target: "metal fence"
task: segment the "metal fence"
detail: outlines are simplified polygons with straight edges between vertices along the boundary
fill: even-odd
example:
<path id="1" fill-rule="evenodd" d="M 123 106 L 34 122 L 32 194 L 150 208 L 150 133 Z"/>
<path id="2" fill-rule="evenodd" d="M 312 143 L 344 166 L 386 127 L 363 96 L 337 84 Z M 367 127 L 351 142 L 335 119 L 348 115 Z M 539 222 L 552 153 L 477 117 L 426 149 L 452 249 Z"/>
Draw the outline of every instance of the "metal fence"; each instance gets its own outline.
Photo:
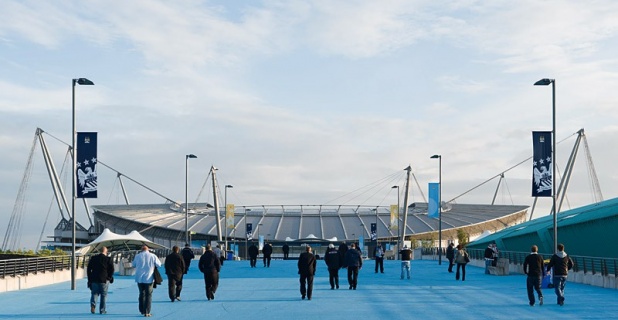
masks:
<path id="1" fill-rule="evenodd" d="M 67 255 L 68 256 L 55 256 L 41 257 L 25 258 L 0 260 L 0 279 L 7 277 L 23 276 L 31 274 L 60 271 L 61 270 L 71 270 L 71 256 Z M 76 268 L 85 268 L 89 259 L 87 256 L 77 257 L 76 264 Z"/>
<path id="2" fill-rule="evenodd" d="M 577 272 L 581 271 L 585 273 L 600 274 L 603 276 L 607 276 L 611 275 L 618 278 L 617 272 L 618 268 L 618 259 L 614 258 L 589 257 L 587 256 L 577 256 L 569 255 L 574 262 L 573 271 Z M 529 253 L 508 251 L 500 251 L 500 258 L 507 258 L 511 264 L 518 264 L 523 265 L 525 258 Z M 484 249 L 466 249 L 470 255 L 471 259 L 476 259 L 480 260 L 484 259 Z M 540 253 L 546 260 L 551 258 L 552 254 Z"/>
<path id="3" fill-rule="evenodd" d="M 64 255 L 62 256 L 54 256 L 10 259 L 0 260 L 0 280 L 6 277 L 25 276 L 31 274 L 69 270 L 71 269 L 71 255 Z M 125 251 L 123 252 L 113 252 L 111 255 L 113 263 L 119 263 L 123 258 L 127 258 L 127 261 L 132 261 L 134 257 L 139 251 Z M 76 269 L 87 268 L 90 257 L 90 255 L 76 257 Z M 168 249 L 159 249 L 152 252 L 159 257 L 163 257 L 172 252 Z"/>

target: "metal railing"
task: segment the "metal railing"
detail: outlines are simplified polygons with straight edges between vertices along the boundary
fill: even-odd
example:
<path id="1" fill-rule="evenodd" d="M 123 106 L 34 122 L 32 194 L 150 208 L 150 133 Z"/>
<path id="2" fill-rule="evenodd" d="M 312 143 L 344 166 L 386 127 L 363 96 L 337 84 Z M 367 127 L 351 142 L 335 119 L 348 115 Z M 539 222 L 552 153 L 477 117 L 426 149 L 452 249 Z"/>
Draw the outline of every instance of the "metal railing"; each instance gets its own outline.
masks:
<path id="1" fill-rule="evenodd" d="M 49 272 L 53 272 L 61 270 L 71 270 L 71 256 L 66 256 L 53 256 L 28 258 L 12 259 L 0 260 L 0 279 L 7 277 L 25 276 L 25 275 Z M 77 257 L 76 264 L 76 268 L 85 268 L 89 259 L 89 256 Z"/>
<path id="2" fill-rule="evenodd" d="M 61 256 L 53 256 L 26 258 L 10 259 L 0 260 L 0 279 L 7 277 L 25 276 L 31 274 L 69 270 L 71 269 L 71 255 L 63 255 Z M 123 258 L 127 258 L 128 261 L 132 261 L 134 257 L 139 251 L 125 251 L 123 252 L 115 252 L 111 254 L 114 263 L 119 263 Z M 90 257 L 90 255 L 76 257 L 76 269 L 87 268 Z M 163 257 L 172 252 L 168 249 L 159 249 L 151 251 L 159 257 Z"/>
<path id="3" fill-rule="evenodd" d="M 616 258 L 588 257 L 590 256 L 577 256 L 569 255 L 574 262 L 573 271 L 577 272 L 581 271 L 585 273 L 600 274 L 603 276 L 607 276 L 611 275 L 618 278 L 617 269 L 618 271 L 618 259 Z M 529 253 L 527 252 L 500 251 L 500 258 L 508 258 L 510 263 L 523 265 L 525 258 Z M 470 255 L 471 259 L 476 259 L 480 260 L 484 259 L 484 249 L 466 249 Z M 541 253 L 541 254 L 546 260 L 551 258 L 553 254 Z"/>

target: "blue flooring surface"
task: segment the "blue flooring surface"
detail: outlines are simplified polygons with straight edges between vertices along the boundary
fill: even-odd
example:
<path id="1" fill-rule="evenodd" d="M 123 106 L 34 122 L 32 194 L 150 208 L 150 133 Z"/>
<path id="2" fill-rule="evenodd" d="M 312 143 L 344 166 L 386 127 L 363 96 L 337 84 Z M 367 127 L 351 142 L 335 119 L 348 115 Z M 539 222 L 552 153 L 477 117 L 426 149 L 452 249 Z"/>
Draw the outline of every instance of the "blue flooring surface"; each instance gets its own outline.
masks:
<path id="1" fill-rule="evenodd" d="M 525 287 L 525 275 L 497 276 L 485 275 L 482 268 L 469 266 L 465 282 L 455 280 L 454 273 L 447 273 L 445 263 L 439 266 L 437 261 L 423 260 L 412 261 L 412 280 L 400 280 L 400 261 L 385 261 L 385 273 L 374 273 L 374 260 L 366 261 L 360 273 L 357 290 L 348 290 L 346 269 L 340 270 L 340 290 L 330 290 L 327 271 L 323 260 L 319 260 L 312 301 L 301 300 L 296 261 L 273 260 L 270 268 L 264 268 L 258 259 L 258 268 L 250 268 L 248 261 L 226 261 L 222 269 L 219 288 L 213 301 L 206 300 L 202 274 L 197 269 L 197 261 L 192 262 L 190 272 L 186 275 L 180 302 L 171 303 L 168 297 L 166 275 L 162 285 L 155 289 L 153 296 L 152 318 L 183 319 L 354 319 L 582 319 L 618 319 L 618 291 L 574 283 L 567 283 L 565 306 L 558 306 L 553 289 L 544 289 L 545 302 L 544 306 L 529 307 Z M 82 319 L 105 318 L 115 319 L 142 318 L 138 310 L 138 290 L 133 278 L 126 276 L 116 276 L 109 290 L 106 315 L 90 314 L 89 306 L 90 292 L 86 287 L 86 280 L 77 280 L 77 290 L 71 291 L 69 282 L 19 291 L 0 293 L 0 319 Z"/>

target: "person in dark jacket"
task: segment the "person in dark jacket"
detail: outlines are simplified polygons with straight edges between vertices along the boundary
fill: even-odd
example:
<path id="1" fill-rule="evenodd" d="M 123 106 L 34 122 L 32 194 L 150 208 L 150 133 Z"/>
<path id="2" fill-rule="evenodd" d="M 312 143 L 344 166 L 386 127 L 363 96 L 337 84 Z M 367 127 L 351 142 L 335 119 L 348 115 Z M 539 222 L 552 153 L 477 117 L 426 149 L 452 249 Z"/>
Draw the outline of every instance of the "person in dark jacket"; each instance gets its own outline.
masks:
<path id="1" fill-rule="evenodd" d="M 187 274 L 192 260 L 195 258 L 193 251 L 188 243 L 186 243 L 184 248 L 181 250 L 181 254 L 183 258 L 185 266 L 184 274 Z"/>
<path id="2" fill-rule="evenodd" d="M 167 256 L 165 260 L 165 272 L 168 278 L 168 294 L 171 302 L 177 301 L 181 301 L 180 296 L 182 288 L 182 282 L 185 270 L 186 270 L 185 263 L 183 257 L 179 253 L 181 249 L 177 246 L 173 246 L 172 253 Z"/>
<path id="3" fill-rule="evenodd" d="M 565 298 L 564 295 L 564 290 L 568 274 L 568 270 L 571 270 L 574 264 L 571 258 L 564 251 L 564 244 L 557 244 L 557 250 L 558 252 L 553 255 L 550 260 L 549 265 L 548 263 L 547 268 L 548 274 L 553 267 L 553 279 L 554 288 L 557 298 L 557 303 L 563 307 Z"/>
<path id="4" fill-rule="evenodd" d="M 375 248 L 374 250 L 375 264 L 375 273 L 378 273 L 379 268 L 381 273 L 384 273 L 384 264 L 383 266 L 385 252 L 381 245 L 378 243 Z"/>
<path id="5" fill-rule="evenodd" d="M 484 252 L 485 266 L 485 274 L 490 274 L 489 267 L 492 265 L 493 261 L 493 251 L 492 244 L 488 244 L 488 245 L 487 249 L 486 247 Z"/>
<path id="6" fill-rule="evenodd" d="M 344 263 L 348 270 L 348 281 L 350 290 L 356 290 L 359 270 L 362 268 L 362 263 L 363 263 L 360 251 L 356 249 L 356 244 L 352 243 L 349 250 L 345 254 L 345 258 Z"/>
<path id="7" fill-rule="evenodd" d="M 284 256 L 284 260 L 287 260 L 289 256 L 289 252 L 290 248 L 289 248 L 288 244 L 284 244 L 282 248 L 282 249 Z"/>
<path id="8" fill-rule="evenodd" d="M 339 245 L 338 250 L 340 257 L 341 267 L 344 268 L 345 260 L 345 253 L 346 253 L 348 249 L 348 245 L 344 242 L 343 242 Z"/>
<path id="9" fill-rule="evenodd" d="M 333 244 L 329 244 L 327 251 L 325 252 L 324 259 L 328 269 L 329 275 L 329 279 L 331 290 L 335 289 L 339 289 L 339 279 L 338 272 L 342 265 L 340 256 L 338 251 Z"/>
<path id="10" fill-rule="evenodd" d="M 216 291 L 218 287 L 219 279 L 219 274 L 221 266 L 219 257 L 214 253 L 210 244 L 209 243 L 206 247 L 204 254 L 200 258 L 198 266 L 200 271 L 204 274 L 204 278 L 206 290 L 206 295 L 208 300 L 214 300 Z"/>
<path id="11" fill-rule="evenodd" d="M 454 248 L 454 244 L 452 241 L 448 246 L 446 252 L 446 257 L 449 261 L 449 263 L 448 272 L 451 273 L 453 272 L 452 267 L 453 269 L 455 252 Z"/>
<path id="12" fill-rule="evenodd" d="M 541 287 L 542 278 L 544 274 L 544 261 L 542 256 L 538 252 L 538 248 L 535 244 L 531 248 L 531 252 L 525 259 L 523 265 L 523 270 L 527 277 L 526 284 L 528 297 L 530 306 L 535 306 L 535 298 L 534 294 L 533 289 L 537 292 L 539 301 L 539 305 L 543 305 L 543 296 L 542 292 Z"/>
<path id="13" fill-rule="evenodd" d="M 248 248 L 248 252 L 250 260 L 250 265 L 252 268 L 256 267 L 257 258 L 259 253 L 259 250 L 255 244 L 250 244 L 252 245 Z"/>
<path id="14" fill-rule="evenodd" d="M 262 248 L 263 257 L 264 267 L 270 267 L 271 257 L 273 250 L 272 245 L 269 243 L 265 243 L 263 249 Z"/>
<path id="15" fill-rule="evenodd" d="M 106 301 L 108 289 L 108 282 L 113 283 L 114 266 L 111 258 L 107 256 L 108 249 L 102 246 L 100 254 L 91 257 L 87 267 L 87 284 L 91 291 L 90 308 L 91 313 L 94 314 L 96 309 L 96 300 L 100 294 L 100 303 L 99 308 L 100 314 L 106 314 Z"/>
<path id="16" fill-rule="evenodd" d="M 297 264 L 298 266 L 298 272 L 300 276 L 300 288 L 301 298 L 305 300 L 305 295 L 309 301 L 312 299 L 313 281 L 316 269 L 316 257 L 313 255 L 311 247 L 308 244 L 306 247 L 306 252 L 301 253 Z"/>
<path id="17" fill-rule="evenodd" d="M 408 281 L 410 278 L 410 261 L 412 257 L 412 250 L 407 247 L 409 246 L 405 245 L 404 245 L 403 249 L 398 252 L 401 256 L 401 275 L 400 277 L 402 281 L 404 278 L 404 270 L 406 271 Z"/>

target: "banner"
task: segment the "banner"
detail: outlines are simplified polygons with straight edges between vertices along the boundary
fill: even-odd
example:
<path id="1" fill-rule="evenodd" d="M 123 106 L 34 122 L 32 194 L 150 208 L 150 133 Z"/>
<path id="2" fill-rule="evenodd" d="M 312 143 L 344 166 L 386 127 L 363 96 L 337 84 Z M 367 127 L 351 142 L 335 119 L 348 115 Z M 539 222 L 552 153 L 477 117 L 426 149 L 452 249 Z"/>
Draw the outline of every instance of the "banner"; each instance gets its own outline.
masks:
<path id="1" fill-rule="evenodd" d="M 226 224 L 228 229 L 234 229 L 235 227 L 234 215 L 234 211 L 235 209 L 234 204 L 227 204 L 226 207 Z"/>
<path id="2" fill-rule="evenodd" d="M 398 230 L 399 220 L 399 206 L 397 205 L 391 205 L 390 208 L 390 229 L 393 230 Z"/>
<path id="3" fill-rule="evenodd" d="M 551 197 L 552 195 L 553 176 L 552 171 L 552 131 L 535 131 L 533 134 L 533 172 L 532 195 L 534 197 Z"/>
<path id="4" fill-rule="evenodd" d="M 429 193 L 428 212 L 428 217 L 433 218 L 439 218 L 440 195 L 440 187 L 439 183 L 429 183 L 429 190 L 428 195 Z"/>
<path id="5" fill-rule="evenodd" d="M 376 241 L 377 239 L 377 224 L 375 223 L 371 223 L 371 234 L 370 236 L 372 241 Z"/>
<path id="6" fill-rule="evenodd" d="M 76 198 L 97 198 L 97 132 L 78 132 L 77 134 L 76 151 L 76 170 L 75 174 L 77 179 L 76 192 Z"/>
<path id="7" fill-rule="evenodd" d="M 253 240 L 252 233 L 252 223 L 246 223 L 246 236 L 247 240 Z"/>

